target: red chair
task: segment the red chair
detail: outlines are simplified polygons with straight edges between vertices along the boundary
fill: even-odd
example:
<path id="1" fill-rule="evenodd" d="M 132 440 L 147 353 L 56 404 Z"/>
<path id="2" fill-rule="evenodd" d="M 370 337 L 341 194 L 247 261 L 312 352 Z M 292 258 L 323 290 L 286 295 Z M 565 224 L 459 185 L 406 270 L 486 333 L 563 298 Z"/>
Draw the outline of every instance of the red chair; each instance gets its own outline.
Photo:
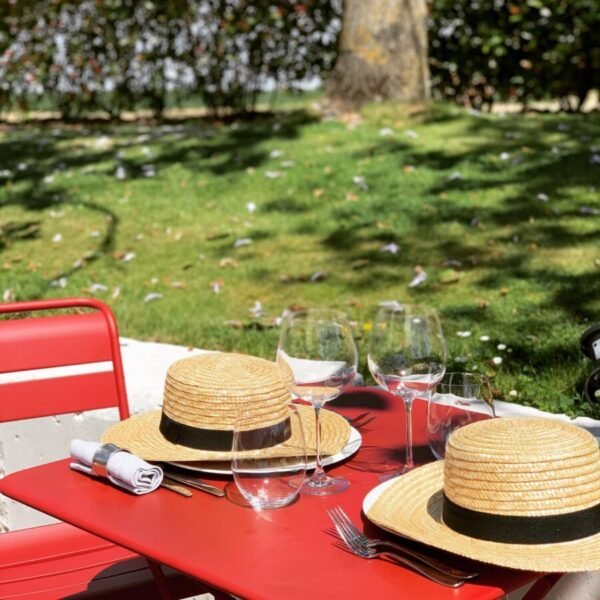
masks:
<path id="1" fill-rule="evenodd" d="M 55 368 L 42 379 L 38 374 L 34 380 L 16 377 L 15 381 L 0 383 L 0 423 L 44 416 L 56 415 L 117 406 L 120 419 L 128 418 L 129 414 L 116 322 L 109 308 L 101 302 L 93 299 L 59 299 L 16 303 L 0 304 L 0 374 L 21 373 L 32 370 Z M 149 563 L 137 554 L 67 524 L 59 523 L 0 534 L 0 598 L 33 599 L 39 600 L 72 597 L 146 598 L 189 595 L 206 592 L 197 582 L 173 571 L 167 571 L 166 579 L 159 565 Z M 76 374 L 62 373 L 60 367 L 65 367 Z M 96 363 L 97 368 L 80 367 Z"/>

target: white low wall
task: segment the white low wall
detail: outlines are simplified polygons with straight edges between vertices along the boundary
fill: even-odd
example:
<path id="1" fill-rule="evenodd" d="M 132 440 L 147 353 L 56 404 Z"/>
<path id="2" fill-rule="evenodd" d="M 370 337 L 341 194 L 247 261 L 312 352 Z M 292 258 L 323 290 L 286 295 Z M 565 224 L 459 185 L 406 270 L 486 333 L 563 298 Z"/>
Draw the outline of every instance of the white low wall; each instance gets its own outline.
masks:
<path id="1" fill-rule="evenodd" d="M 0 476 L 39 464 L 68 457 L 70 441 L 74 438 L 97 440 L 109 424 L 118 421 L 118 409 L 102 409 L 81 414 L 39 418 L 25 421 L 0 424 Z M 203 351 L 174 345 L 142 342 L 121 337 L 121 349 L 130 409 L 132 414 L 158 408 L 162 402 L 163 387 L 168 367 L 175 361 Z M 0 495 L 0 531 L 13 530 L 54 522 L 52 518 Z"/>

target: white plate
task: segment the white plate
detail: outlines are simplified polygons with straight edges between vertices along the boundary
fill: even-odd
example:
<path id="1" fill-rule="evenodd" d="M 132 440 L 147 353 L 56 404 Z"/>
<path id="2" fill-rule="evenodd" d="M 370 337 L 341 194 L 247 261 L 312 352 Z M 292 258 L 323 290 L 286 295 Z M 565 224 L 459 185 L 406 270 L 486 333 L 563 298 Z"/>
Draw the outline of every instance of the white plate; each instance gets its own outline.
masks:
<path id="1" fill-rule="evenodd" d="M 232 473 L 228 461 L 195 461 L 193 462 L 172 462 L 168 463 L 180 468 L 205 473 L 220 475 L 231 475 Z M 344 460 L 353 454 L 359 449 L 362 442 L 362 438 L 360 433 L 355 428 L 351 427 L 350 437 L 347 443 L 341 451 L 335 454 L 324 457 L 322 461 L 323 467 L 340 462 Z M 310 461 L 307 468 L 312 469 L 316 467 L 315 461 Z"/>
<path id="2" fill-rule="evenodd" d="M 364 499 L 362 508 L 364 513 L 368 518 L 368 513 L 374 504 L 376 500 L 380 497 L 383 492 L 393 485 L 396 480 L 403 476 L 401 474 L 400 476 L 388 480 L 380 484 L 367 493 Z"/>

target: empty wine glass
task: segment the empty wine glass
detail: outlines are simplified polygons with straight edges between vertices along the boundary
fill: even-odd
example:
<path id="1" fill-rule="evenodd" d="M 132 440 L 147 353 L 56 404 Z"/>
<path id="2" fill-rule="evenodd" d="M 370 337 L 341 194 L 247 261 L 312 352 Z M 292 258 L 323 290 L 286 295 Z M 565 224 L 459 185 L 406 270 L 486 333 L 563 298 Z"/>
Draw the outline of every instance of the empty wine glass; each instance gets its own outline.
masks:
<path id="1" fill-rule="evenodd" d="M 320 410 L 325 404 L 338 396 L 355 378 L 357 367 L 357 351 L 349 322 L 343 312 L 327 309 L 308 309 L 287 315 L 283 322 L 277 352 L 277 362 L 282 375 L 282 380 L 286 382 L 292 394 L 311 403 L 314 408 L 316 423 L 316 470 L 303 488 L 302 493 L 314 495 L 327 495 L 345 490 L 349 484 L 348 480 L 342 477 L 330 477 L 323 471 L 321 452 Z"/>
<path id="2" fill-rule="evenodd" d="M 400 474 L 414 468 L 412 433 L 412 418 L 411 411 L 413 400 L 420 394 L 426 399 L 444 375 L 446 360 L 446 345 L 439 319 L 435 310 L 421 306 L 396 305 L 381 307 L 378 311 L 372 332 L 369 346 L 368 361 L 369 368 L 376 381 L 386 390 L 403 399 L 406 411 L 406 460 Z"/>
<path id="3" fill-rule="evenodd" d="M 446 443 L 450 434 L 456 429 L 472 422 L 495 417 L 495 413 L 490 383 L 486 376 L 475 373 L 445 373 L 428 402 L 427 413 L 427 435 L 429 447 L 437 459 L 444 459 Z"/>
<path id="4" fill-rule="evenodd" d="M 233 438 L 231 467 L 234 481 L 245 500 L 254 508 L 259 510 L 277 508 L 290 504 L 297 496 L 305 481 L 307 467 L 306 444 L 301 419 L 296 406 L 290 403 L 287 408 L 289 413 L 288 418 L 291 435 L 285 443 L 288 450 L 286 457 L 271 447 L 280 443 L 280 433 L 278 429 L 266 428 L 256 429 L 256 411 L 241 411 L 236 420 Z"/>

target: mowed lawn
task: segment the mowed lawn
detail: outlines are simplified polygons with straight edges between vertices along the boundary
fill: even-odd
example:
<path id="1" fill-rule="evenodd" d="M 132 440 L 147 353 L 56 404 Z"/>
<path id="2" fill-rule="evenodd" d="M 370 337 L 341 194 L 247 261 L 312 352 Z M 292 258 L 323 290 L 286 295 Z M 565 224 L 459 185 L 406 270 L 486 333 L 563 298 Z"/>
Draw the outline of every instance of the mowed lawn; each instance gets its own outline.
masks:
<path id="1" fill-rule="evenodd" d="M 324 118 L 310 102 L 248 120 L 226 122 L 192 119 L 154 123 L 97 124 L 33 123 L 1 127 L 0 136 L 0 292 L 5 300 L 90 294 L 108 302 L 116 313 L 122 335 L 213 349 L 235 350 L 273 358 L 278 337 L 277 318 L 287 309 L 303 306 L 334 306 L 346 311 L 354 323 L 364 375 L 368 334 L 378 302 L 390 300 L 425 303 L 439 309 L 450 348 L 450 370 L 478 370 L 492 375 L 497 397 L 558 411 L 598 414 L 599 410 L 580 401 L 578 387 L 593 365 L 580 354 L 578 341 L 583 330 L 600 318 L 600 119 L 598 115 L 481 115 L 446 106 L 419 107 L 375 106 L 341 118 Z"/>

